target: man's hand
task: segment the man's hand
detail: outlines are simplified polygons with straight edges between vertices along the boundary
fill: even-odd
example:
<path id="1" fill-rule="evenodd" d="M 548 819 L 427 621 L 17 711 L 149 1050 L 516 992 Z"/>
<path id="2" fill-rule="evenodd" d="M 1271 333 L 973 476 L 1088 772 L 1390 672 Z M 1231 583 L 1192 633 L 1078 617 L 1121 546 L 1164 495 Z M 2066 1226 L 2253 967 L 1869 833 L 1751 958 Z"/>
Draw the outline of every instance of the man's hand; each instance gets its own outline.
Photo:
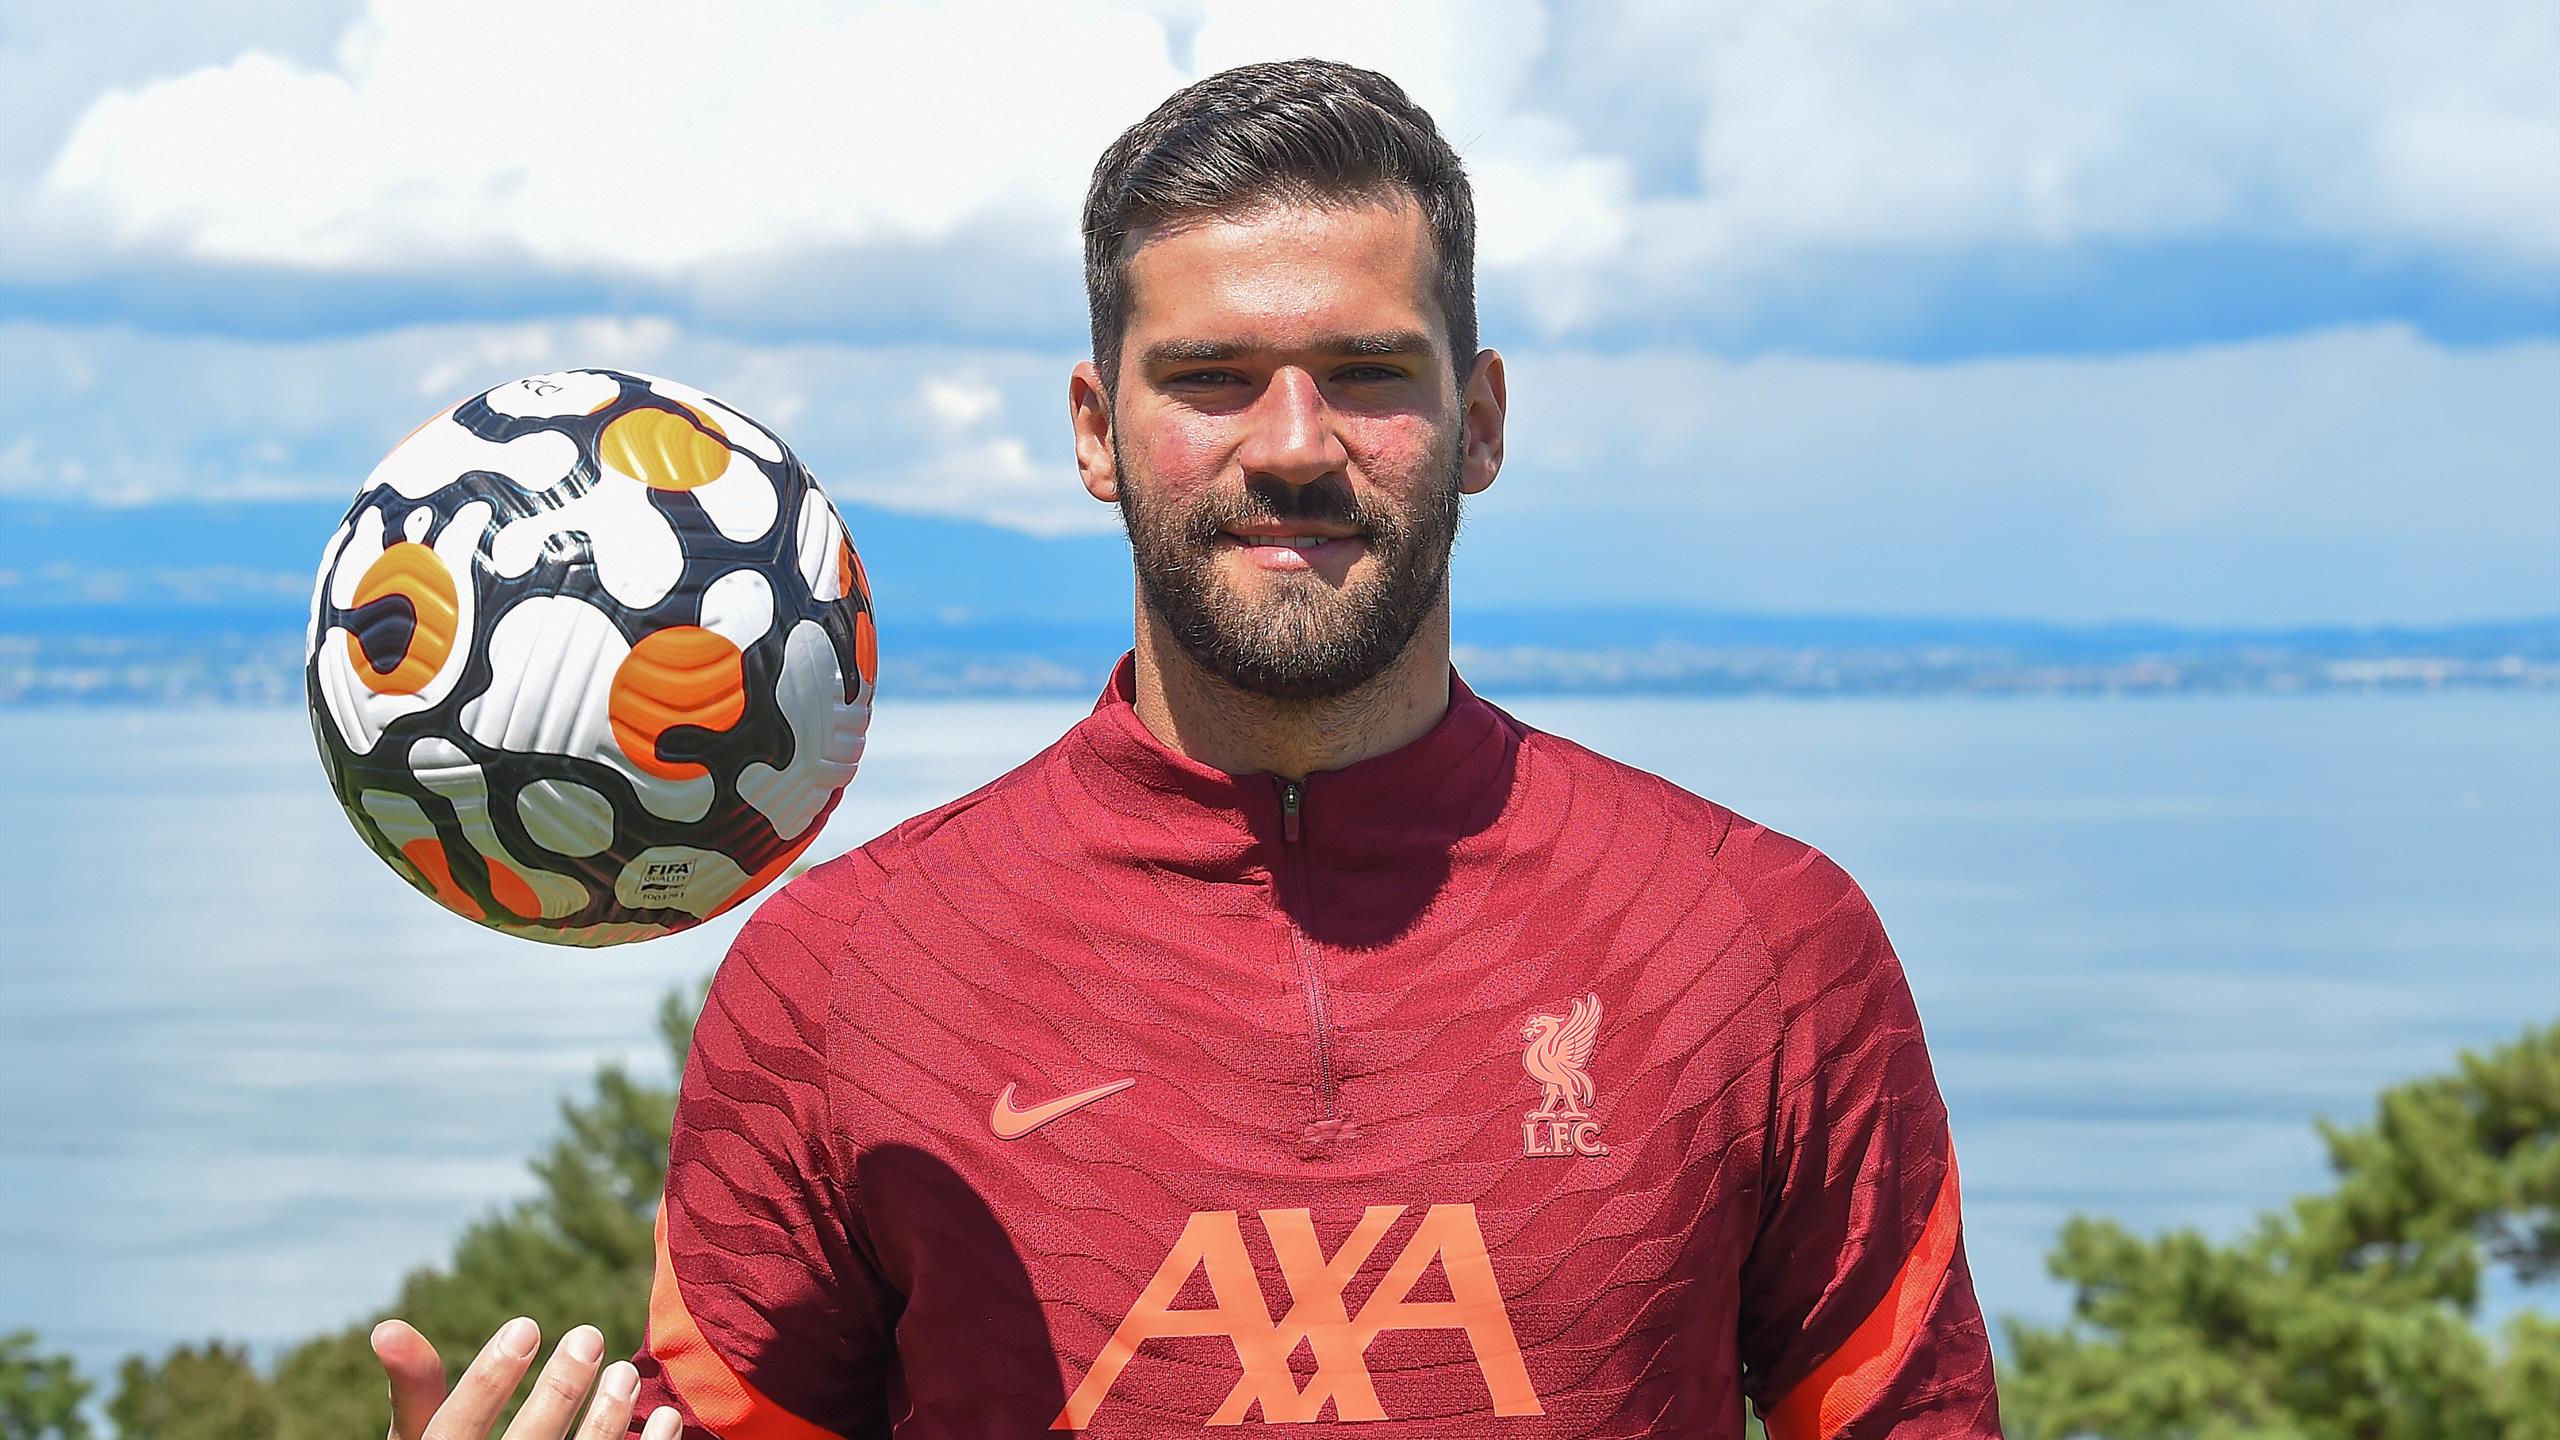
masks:
<path id="1" fill-rule="evenodd" d="M 528 1369 L 541 1339 L 535 1321 L 518 1317 L 491 1337 L 448 1395 L 441 1358 L 425 1338 L 403 1320 L 386 1320 L 372 1332 L 371 1345 L 389 1379 L 393 1414 L 387 1440 L 490 1440 L 493 1425 Z M 603 1338 L 593 1326 L 579 1326 L 565 1336 L 542 1371 L 537 1387 L 506 1430 L 501 1440 L 568 1440 L 578 1404 L 594 1380 Z M 619 1440 L 626 1433 L 638 1389 L 638 1374 L 627 1361 L 608 1365 L 574 1440 Z M 663 1406 L 650 1415 L 640 1440 L 676 1440 L 682 1425 L 676 1410 Z"/>

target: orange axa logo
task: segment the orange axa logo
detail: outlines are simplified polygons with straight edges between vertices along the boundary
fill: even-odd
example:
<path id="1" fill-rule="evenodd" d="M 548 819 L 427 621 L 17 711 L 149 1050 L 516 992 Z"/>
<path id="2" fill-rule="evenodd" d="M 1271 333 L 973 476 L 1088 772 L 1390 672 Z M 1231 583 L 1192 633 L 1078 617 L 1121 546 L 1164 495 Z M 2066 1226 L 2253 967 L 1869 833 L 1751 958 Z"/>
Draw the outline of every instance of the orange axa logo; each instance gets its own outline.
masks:
<path id="1" fill-rule="evenodd" d="M 1524 1025 L 1520 1037 L 1526 1046 L 1521 1062 L 1528 1075 L 1542 1087 L 1542 1102 L 1523 1117 L 1523 1152 L 1525 1157 L 1606 1156 L 1609 1148 L 1598 1140 L 1599 1122 L 1589 1117 L 1596 1090 L 1587 1070 L 1596 1042 L 1602 1007 L 1595 993 L 1573 1002 L 1568 1015 L 1533 1015 Z"/>
<path id="2" fill-rule="evenodd" d="M 1308 1208 L 1258 1212 L 1288 1289 L 1289 1309 L 1275 1326 L 1236 1211 L 1196 1212 L 1050 1428 L 1084 1429 L 1140 1347 L 1150 1339 L 1220 1335 L 1233 1343 L 1243 1375 L 1207 1423 L 1237 1425 L 1257 1406 L 1266 1423 L 1312 1423 L 1329 1401 L 1340 1422 L 1387 1420 L 1365 1362 L 1368 1347 L 1383 1331 L 1438 1329 L 1465 1332 L 1499 1417 L 1544 1414 L 1530 1381 L 1472 1204 L 1430 1205 L 1418 1227 L 1356 1315 L 1348 1313 L 1344 1291 L 1408 1207 L 1372 1205 L 1331 1258 L 1323 1254 Z M 1198 1271 L 1205 1271 L 1214 1306 L 1174 1309 L 1171 1304 Z M 1452 1298 L 1419 1302 L 1409 1297 L 1436 1260 Z M 1290 1355 L 1304 1345 L 1316 1366 L 1302 1391 L 1292 1375 Z"/>

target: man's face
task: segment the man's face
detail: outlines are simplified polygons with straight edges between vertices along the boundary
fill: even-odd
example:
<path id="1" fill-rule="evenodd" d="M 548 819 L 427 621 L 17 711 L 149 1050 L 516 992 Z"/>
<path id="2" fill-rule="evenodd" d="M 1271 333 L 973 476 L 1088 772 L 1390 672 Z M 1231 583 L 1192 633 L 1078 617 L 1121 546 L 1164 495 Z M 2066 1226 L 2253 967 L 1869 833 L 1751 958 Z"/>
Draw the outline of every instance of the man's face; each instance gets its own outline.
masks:
<path id="1" fill-rule="evenodd" d="M 1419 208 L 1408 202 L 1322 207 L 1289 205 L 1141 233 L 1128 268 L 1132 306 L 1116 390 L 1108 405 L 1107 475 L 1086 464 L 1088 488 L 1121 506 L 1144 599 L 1193 661 L 1243 689 L 1281 699 L 1317 699 L 1348 691 L 1384 671 L 1442 600 L 1462 491 L 1482 490 L 1498 460 L 1498 397 L 1492 462 L 1472 452 L 1437 302 L 1434 246 Z M 1085 404 L 1079 390 L 1080 461 L 1087 457 Z"/>

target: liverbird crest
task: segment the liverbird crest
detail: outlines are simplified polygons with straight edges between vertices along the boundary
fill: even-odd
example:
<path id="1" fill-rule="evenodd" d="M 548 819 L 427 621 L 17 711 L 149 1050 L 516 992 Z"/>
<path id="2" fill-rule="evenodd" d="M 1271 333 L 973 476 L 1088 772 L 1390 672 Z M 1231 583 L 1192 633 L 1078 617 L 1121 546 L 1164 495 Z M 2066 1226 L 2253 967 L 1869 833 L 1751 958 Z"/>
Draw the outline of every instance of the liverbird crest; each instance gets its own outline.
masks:
<path id="1" fill-rule="evenodd" d="M 1530 1120 L 1581 1119 L 1589 1116 L 1595 1088 L 1587 1070 L 1596 1043 L 1602 1005 L 1594 993 L 1573 1002 L 1567 1015 L 1535 1014 L 1524 1023 L 1520 1038 L 1527 1044 L 1521 1061 L 1527 1074 L 1542 1087 L 1541 1104 L 1526 1117 Z"/>

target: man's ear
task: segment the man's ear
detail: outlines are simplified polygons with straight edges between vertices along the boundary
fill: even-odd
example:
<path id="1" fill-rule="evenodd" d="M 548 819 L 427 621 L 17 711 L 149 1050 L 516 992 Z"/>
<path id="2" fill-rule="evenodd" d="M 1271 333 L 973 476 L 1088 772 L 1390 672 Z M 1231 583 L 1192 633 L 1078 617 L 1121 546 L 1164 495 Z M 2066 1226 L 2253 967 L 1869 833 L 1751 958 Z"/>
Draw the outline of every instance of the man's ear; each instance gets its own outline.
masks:
<path id="1" fill-rule="evenodd" d="M 1119 480 L 1112 440 L 1113 415 L 1110 395 L 1094 360 L 1079 361 L 1071 373 L 1069 401 L 1076 460 L 1083 486 L 1097 500 L 1115 505 L 1119 499 Z"/>
<path id="2" fill-rule="evenodd" d="M 1504 457 L 1504 431 L 1507 408 L 1507 386 L 1502 358 L 1496 350 L 1486 349 L 1477 353 L 1460 393 L 1462 462 L 1459 490 L 1464 494 L 1478 494 L 1494 484 Z"/>

